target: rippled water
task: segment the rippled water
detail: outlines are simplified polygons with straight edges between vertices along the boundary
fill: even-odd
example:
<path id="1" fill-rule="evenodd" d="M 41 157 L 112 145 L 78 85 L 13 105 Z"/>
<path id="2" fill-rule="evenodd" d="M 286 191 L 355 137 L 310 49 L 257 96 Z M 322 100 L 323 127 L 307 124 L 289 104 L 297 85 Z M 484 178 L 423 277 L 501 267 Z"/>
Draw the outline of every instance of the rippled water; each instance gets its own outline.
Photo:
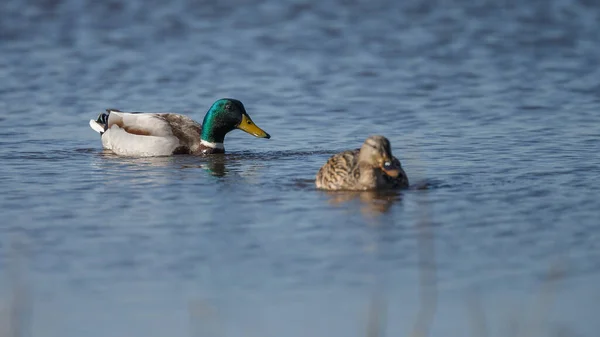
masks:
<path id="1" fill-rule="evenodd" d="M 473 1 L 332 1 L 158 2 L 26 1 L 8 0 L 0 3 L 0 230 L 3 312 L 10 309 L 15 273 L 22 276 L 29 305 L 27 331 L 36 336 L 251 336 L 367 336 L 368 304 L 374 289 L 385 290 L 388 335 L 408 335 L 417 321 L 433 319 L 431 336 L 465 336 L 479 329 L 501 336 L 514 335 L 513 329 L 528 336 L 593 336 L 600 328 L 594 314 L 599 309 L 600 149 L 600 7 L 593 1 Z M 99 137 L 87 123 L 105 109 L 180 112 L 201 120 L 211 103 L 222 96 L 240 99 L 256 123 L 273 136 L 267 141 L 236 131 L 226 137 L 227 156 L 122 159 L 102 151 Z M 334 152 L 357 147 L 370 133 L 387 135 L 415 187 L 393 195 L 328 194 L 314 189 L 313 180 L 317 170 Z M 14 244 L 25 249 L 19 272 L 14 271 Z M 544 274 L 557 268 L 564 272 L 556 284 L 545 280 Z"/>

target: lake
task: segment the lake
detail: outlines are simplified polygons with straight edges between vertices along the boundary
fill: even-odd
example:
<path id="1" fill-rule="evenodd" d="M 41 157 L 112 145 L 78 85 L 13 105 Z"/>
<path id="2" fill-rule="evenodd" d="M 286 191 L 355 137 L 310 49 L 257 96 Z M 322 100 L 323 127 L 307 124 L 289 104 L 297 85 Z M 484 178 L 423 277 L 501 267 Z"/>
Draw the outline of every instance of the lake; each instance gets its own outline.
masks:
<path id="1" fill-rule="evenodd" d="M 596 336 L 600 327 L 594 313 L 600 309 L 600 57 L 600 6 L 592 1 L 374 1 L 169 1 L 4 1 L 0 6 L 0 188 L 0 335 L 15 336 L 461 336 Z M 102 150 L 99 136 L 87 123 L 107 108 L 136 111 L 185 113 L 200 122 L 212 103 L 223 96 L 241 99 L 254 122 L 273 137 L 262 140 L 236 130 L 225 138 L 226 155 L 195 157 L 122 158 Z M 358 147 L 371 133 L 387 136 L 413 187 L 396 193 L 327 193 L 314 189 L 315 173 L 333 153 Z"/>

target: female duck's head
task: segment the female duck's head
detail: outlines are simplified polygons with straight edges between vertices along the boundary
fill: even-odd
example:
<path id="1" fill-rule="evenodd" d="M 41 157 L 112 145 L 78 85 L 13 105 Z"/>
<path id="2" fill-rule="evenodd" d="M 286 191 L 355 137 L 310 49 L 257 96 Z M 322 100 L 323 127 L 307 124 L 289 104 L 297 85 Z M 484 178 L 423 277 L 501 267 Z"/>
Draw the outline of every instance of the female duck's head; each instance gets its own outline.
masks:
<path id="1" fill-rule="evenodd" d="M 201 139 L 206 142 L 221 144 L 224 142 L 224 138 L 227 133 L 235 129 L 239 129 L 259 138 L 265 138 L 269 139 L 270 135 L 256 125 L 247 113 L 243 105 L 239 100 L 224 98 L 216 101 L 207 112 L 202 123 L 202 128 Z"/>
<path id="2" fill-rule="evenodd" d="M 359 161 L 372 167 L 380 169 L 387 175 L 394 178 L 400 174 L 400 169 L 394 161 L 393 159 L 390 142 L 385 136 L 374 135 L 367 138 L 360 149 L 359 156 Z"/>

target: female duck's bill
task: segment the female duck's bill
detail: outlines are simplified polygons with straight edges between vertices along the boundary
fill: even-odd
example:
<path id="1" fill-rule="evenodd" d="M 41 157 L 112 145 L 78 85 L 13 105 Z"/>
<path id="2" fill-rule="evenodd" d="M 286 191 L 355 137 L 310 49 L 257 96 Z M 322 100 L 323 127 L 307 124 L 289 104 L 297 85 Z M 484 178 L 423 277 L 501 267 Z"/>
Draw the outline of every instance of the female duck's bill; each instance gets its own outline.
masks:
<path id="1" fill-rule="evenodd" d="M 384 161 L 384 162 L 380 167 L 385 174 L 393 178 L 397 178 L 400 173 L 400 168 L 397 164 L 393 162 L 388 159 Z"/>

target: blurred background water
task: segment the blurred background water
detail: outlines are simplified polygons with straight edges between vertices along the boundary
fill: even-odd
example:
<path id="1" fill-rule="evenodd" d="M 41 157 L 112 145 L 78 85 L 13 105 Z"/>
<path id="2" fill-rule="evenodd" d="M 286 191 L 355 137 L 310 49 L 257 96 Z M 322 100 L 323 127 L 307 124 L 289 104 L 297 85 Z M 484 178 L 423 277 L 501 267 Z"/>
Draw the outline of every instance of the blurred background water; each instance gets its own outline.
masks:
<path id="1" fill-rule="evenodd" d="M 1 330 L 22 318 L 20 336 L 366 336 L 374 290 L 387 301 L 387 312 L 378 315 L 389 336 L 409 335 L 414 329 L 437 336 L 555 336 L 596 336 L 600 325 L 594 314 L 600 307 L 600 233 L 600 139 L 600 5 L 594 1 L 439 0 L 379 1 L 190 1 L 117 1 L 4 0 L 0 4 L 0 296 Z M 257 139 L 236 130 L 226 137 L 227 156 L 122 159 L 102 151 L 99 137 L 87 124 L 105 109 L 180 112 L 201 120 L 211 103 L 222 96 L 240 99 L 256 123 L 273 136 L 271 140 Z M 370 133 L 387 136 L 416 188 L 393 195 L 332 195 L 315 190 L 312 180 L 319 167 L 335 152 L 358 147 Z"/>

